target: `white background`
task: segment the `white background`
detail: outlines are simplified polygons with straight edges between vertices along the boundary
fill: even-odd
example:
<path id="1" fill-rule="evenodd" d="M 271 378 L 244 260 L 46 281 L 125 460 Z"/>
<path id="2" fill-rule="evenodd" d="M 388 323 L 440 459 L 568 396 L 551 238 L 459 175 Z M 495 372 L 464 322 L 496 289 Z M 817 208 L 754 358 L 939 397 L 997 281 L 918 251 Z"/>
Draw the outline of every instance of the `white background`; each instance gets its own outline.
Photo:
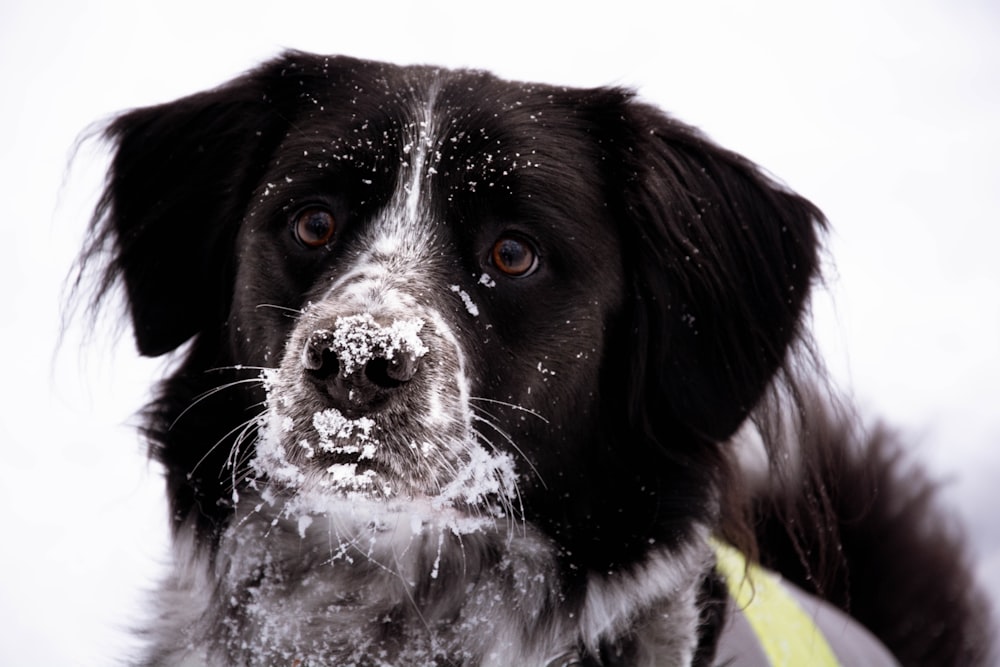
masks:
<path id="1" fill-rule="evenodd" d="M 86 127 L 120 109 L 161 102 L 217 84 L 287 47 L 397 61 L 487 68 L 507 77 L 579 85 L 623 84 L 763 165 L 819 205 L 831 219 L 829 294 L 816 299 L 816 332 L 836 376 L 870 415 L 881 415 L 904 431 L 946 486 L 947 497 L 970 524 L 982 579 L 1000 596 L 1000 338 L 1000 8 L 989 0 L 785 2 L 519 2 L 188 2 L 52 2 L 4 0 L 0 16 L 0 355 L 0 665 L 107 665 L 128 655 L 128 627 L 139 619 L 143 591 L 152 585 L 166 556 L 165 515 L 157 469 L 145 461 L 131 418 L 163 362 L 136 359 L 128 333 L 108 324 L 93 331 L 77 317 L 59 342 L 65 307 L 62 290 L 100 184 L 105 156 L 92 142 L 72 151 Z"/>

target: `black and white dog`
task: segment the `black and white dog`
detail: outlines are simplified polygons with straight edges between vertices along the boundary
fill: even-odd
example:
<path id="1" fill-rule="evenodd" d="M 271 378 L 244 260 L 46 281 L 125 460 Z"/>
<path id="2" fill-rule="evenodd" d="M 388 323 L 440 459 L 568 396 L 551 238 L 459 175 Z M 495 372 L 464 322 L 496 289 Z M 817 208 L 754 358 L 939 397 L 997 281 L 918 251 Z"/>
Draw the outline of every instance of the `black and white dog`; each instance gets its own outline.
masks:
<path id="1" fill-rule="evenodd" d="M 827 600 L 793 592 L 816 623 L 842 630 L 829 644 L 844 665 L 855 648 L 874 665 L 892 662 L 862 623 L 904 664 L 965 665 L 988 659 L 986 609 L 973 589 L 956 532 L 932 506 L 928 481 L 900 464 L 884 433 L 865 433 L 828 397 L 801 330 L 825 222 L 815 206 L 769 179 L 755 165 L 620 89 L 573 89 L 502 81 L 484 72 L 398 66 L 291 52 L 217 89 L 119 116 L 106 129 L 116 151 L 82 265 L 103 267 L 98 299 L 123 283 L 140 353 L 155 356 L 177 351 L 177 363 L 144 416 L 153 455 L 165 467 L 177 563 L 159 592 L 145 665 L 750 665 L 754 649 L 735 641 L 743 606 L 731 600 L 712 545 L 726 542 Z"/>

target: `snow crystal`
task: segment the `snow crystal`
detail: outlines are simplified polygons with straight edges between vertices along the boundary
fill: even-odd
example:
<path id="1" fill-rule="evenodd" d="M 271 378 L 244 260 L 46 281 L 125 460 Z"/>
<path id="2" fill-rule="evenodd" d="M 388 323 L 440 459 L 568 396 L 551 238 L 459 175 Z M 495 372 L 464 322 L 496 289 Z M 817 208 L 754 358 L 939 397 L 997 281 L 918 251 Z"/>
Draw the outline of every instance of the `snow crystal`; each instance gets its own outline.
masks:
<path id="1" fill-rule="evenodd" d="M 299 443 L 299 447 L 307 451 L 305 455 L 307 459 L 312 459 L 315 455 L 315 451 L 311 444 L 308 440 L 303 439 Z"/>
<path id="2" fill-rule="evenodd" d="M 307 514 L 306 514 L 299 517 L 297 524 L 299 534 L 301 538 L 305 539 L 305 535 L 306 531 L 313 522 L 313 518 Z"/>
<path id="3" fill-rule="evenodd" d="M 428 350 L 418 335 L 424 325 L 424 321 L 419 318 L 396 320 L 389 326 L 381 326 L 368 312 L 358 315 L 337 318 L 332 337 L 331 347 L 336 353 L 345 373 L 349 374 L 358 368 L 363 368 L 368 361 L 376 357 L 382 357 L 391 361 L 399 353 L 409 354 L 416 358 L 422 357 Z"/>
<path id="4" fill-rule="evenodd" d="M 264 419 L 260 426 L 261 434 L 257 442 L 257 458 L 254 463 L 254 467 L 258 474 L 263 473 L 263 468 L 267 469 L 269 476 L 278 481 L 293 486 L 298 486 L 304 479 L 304 474 L 296 465 L 289 461 L 284 447 L 281 443 L 281 439 L 274 434 L 271 425 Z"/>
<path id="5" fill-rule="evenodd" d="M 472 300 L 468 293 L 463 290 L 457 285 L 451 285 L 450 287 L 451 291 L 459 295 L 461 298 L 468 312 L 474 317 L 479 317 L 479 311 L 477 305 Z"/>
<path id="6" fill-rule="evenodd" d="M 370 444 L 371 432 L 375 424 L 373 420 L 367 417 L 361 417 L 357 419 L 350 419 L 344 416 L 342 412 L 335 408 L 332 408 L 313 414 L 313 425 L 320 438 L 319 446 L 325 451 L 343 453 L 357 453 L 362 452 L 362 443 Z M 342 444 L 335 444 L 338 440 Z"/>
<path id="7" fill-rule="evenodd" d="M 430 575 L 432 579 L 437 579 L 439 572 L 441 559 L 441 555 L 444 537 L 444 531 L 438 533 L 437 551 Z"/>
<path id="8" fill-rule="evenodd" d="M 328 478 L 323 481 L 334 488 L 348 490 L 357 490 L 369 487 L 374 479 L 375 475 L 373 471 L 367 470 L 357 473 L 357 463 L 349 463 L 345 464 L 333 464 L 327 468 Z"/>
<path id="9" fill-rule="evenodd" d="M 491 454 L 481 447 L 475 447 L 470 453 L 470 459 L 467 464 L 457 471 L 456 477 L 450 482 L 434 500 L 436 505 L 443 506 L 457 500 L 469 505 L 479 505 L 485 503 L 490 496 L 507 497 L 516 485 L 516 473 L 513 459 L 506 453 Z"/>

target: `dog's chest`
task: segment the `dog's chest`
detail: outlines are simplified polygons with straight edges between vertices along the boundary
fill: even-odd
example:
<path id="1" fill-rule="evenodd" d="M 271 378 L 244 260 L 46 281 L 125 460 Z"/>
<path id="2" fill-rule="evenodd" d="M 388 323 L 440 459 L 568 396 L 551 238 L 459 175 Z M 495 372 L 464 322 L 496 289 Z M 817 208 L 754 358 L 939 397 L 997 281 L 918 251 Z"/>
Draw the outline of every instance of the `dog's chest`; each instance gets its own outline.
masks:
<path id="1" fill-rule="evenodd" d="M 628 660 L 672 656 L 671 664 L 688 664 L 693 653 L 698 615 L 694 599 L 696 577 L 676 571 L 664 578 L 664 563 L 650 563 L 614 581 L 593 579 L 581 590 L 571 590 L 561 573 L 552 543 L 525 525 L 512 530 L 486 530 L 403 511 L 360 523 L 338 512 L 323 515 L 279 516 L 265 505 L 258 504 L 226 533 L 220 545 L 214 571 L 202 580 L 212 593 L 185 597 L 204 600 L 205 606 L 185 622 L 185 645 L 203 647 L 208 664 L 391 665 L 563 665 L 584 653 L 614 645 Z M 647 646 L 636 644 L 634 631 L 641 628 Z M 633 636 L 623 645 L 619 637 Z"/>

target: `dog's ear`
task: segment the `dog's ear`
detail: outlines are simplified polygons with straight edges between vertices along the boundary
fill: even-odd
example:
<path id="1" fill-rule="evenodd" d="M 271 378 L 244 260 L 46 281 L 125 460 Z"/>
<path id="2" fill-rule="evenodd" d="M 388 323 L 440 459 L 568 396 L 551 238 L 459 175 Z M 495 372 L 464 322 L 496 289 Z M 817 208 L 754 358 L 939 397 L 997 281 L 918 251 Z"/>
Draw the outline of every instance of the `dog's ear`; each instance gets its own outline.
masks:
<path id="1" fill-rule="evenodd" d="M 105 133 L 115 149 L 105 191 L 94 220 L 90 254 L 109 253 L 102 291 L 120 279 L 124 283 L 138 348 L 143 355 L 154 356 L 169 352 L 226 315 L 232 270 L 233 241 L 243 210 L 285 123 L 269 96 L 262 71 L 246 75 L 221 88 L 157 106 L 133 110 L 112 120 Z"/>
<path id="2" fill-rule="evenodd" d="M 646 430 L 662 437 L 664 427 L 649 423 L 668 418 L 671 430 L 679 426 L 699 439 L 721 440 L 730 436 L 753 408 L 785 360 L 790 345 L 798 336 L 803 312 L 818 265 L 819 234 L 826 223 L 817 207 L 772 181 L 747 159 L 716 146 L 699 132 L 646 105 L 629 100 L 625 116 L 629 130 L 618 178 L 624 211 L 633 294 L 633 384 L 642 395 L 631 399 Z"/>

